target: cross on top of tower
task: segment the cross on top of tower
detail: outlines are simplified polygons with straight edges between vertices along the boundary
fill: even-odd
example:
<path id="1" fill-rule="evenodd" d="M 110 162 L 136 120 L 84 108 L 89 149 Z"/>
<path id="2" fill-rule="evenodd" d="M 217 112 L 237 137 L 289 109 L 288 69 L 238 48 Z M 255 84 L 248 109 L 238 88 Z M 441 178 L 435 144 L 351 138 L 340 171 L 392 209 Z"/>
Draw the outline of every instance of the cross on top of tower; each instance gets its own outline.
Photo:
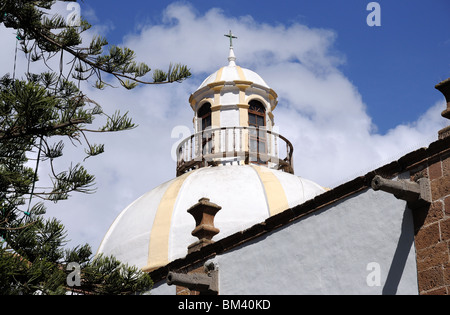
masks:
<path id="1" fill-rule="evenodd" d="M 233 38 L 237 39 L 237 37 L 233 35 L 231 30 L 230 29 L 229 34 L 225 34 L 224 36 L 229 37 L 230 43 L 230 48 L 234 47 L 233 46 L 232 43 Z"/>
<path id="2" fill-rule="evenodd" d="M 231 30 L 230 29 L 229 33 L 224 35 L 224 36 L 229 37 L 230 43 L 230 45 L 229 50 L 230 48 L 228 60 L 229 62 L 229 66 L 233 66 L 237 65 L 235 63 L 236 58 L 233 51 L 233 46 L 232 42 L 233 38 L 236 39 L 238 38 L 232 34 Z"/>

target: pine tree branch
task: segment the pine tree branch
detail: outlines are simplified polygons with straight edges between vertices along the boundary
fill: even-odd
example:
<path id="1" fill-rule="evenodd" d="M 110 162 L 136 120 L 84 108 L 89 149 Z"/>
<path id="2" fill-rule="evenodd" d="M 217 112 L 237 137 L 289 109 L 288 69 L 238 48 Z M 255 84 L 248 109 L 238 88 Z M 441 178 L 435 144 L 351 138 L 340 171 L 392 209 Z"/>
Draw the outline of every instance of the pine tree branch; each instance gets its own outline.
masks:
<path id="1" fill-rule="evenodd" d="M 4 227 L 0 226 L 0 230 L 13 231 L 20 230 L 26 228 L 27 228 L 32 225 L 36 223 L 38 221 L 34 221 L 30 222 L 25 225 L 17 227 Z M 2 222 L 0 222 L 0 223 L 4 223 Z"/>
<path id="2" fill-rule="evenodd" d="M 50 37 L 36 29 L 32 29 L 35 36 L 40 37 L 46 41 L 67 52 L 71 54 L 75 57 L 87 64 L 93 68 L 104 72 L 112 75 L 118 79 L 122 84 L 122 85 L 126 86 L 124 81 L 121 78 L 134 81 L 134 82 L 149 85 L 167 84 L 168 83 L 178 82 L 189 77 L 190 73 L 188 69 L 180 69 L 181 65 L 176 68 L 180 71 L 178 72 L 186 71 L 186 76 L 181 75 L 177 76 L 172 72 L 172 75 L 166 76 L 163 81 L 158 81 L 150 82 L 141 80 L 136 77 L 132 77 L 124 74 L 112 71 L 100 66 L 94 62 L 90 61 L 86 56 L 86 53 L 81 53 L 74 50 L 66 46 L 61 44 L 54 40 Z"/>
<path id="3" fill-rule="evenodd" d="M 49 126 L 40 128 L 35 128 L 27 129 L 20 131 L 13 131 L 15 132 L 8 131 L 0 133 L 0 141 L 9 140 L 26 136 L 34 136 L 45 135 L 51 132 L 71 126 L 85 123 L 88 122 L 84 119 L 75 119 L 62 123 L 53 126 Z M 18 129 L 17 127 L 13 129 Z"/>

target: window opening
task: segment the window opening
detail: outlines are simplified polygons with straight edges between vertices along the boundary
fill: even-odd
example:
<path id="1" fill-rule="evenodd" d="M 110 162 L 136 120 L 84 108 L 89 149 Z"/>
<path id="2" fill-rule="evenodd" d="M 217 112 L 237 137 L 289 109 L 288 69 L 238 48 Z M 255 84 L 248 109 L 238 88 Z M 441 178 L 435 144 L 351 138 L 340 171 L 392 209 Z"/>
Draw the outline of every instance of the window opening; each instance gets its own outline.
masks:
<path id="1" fill-rule="evenodd" d="M 211 131 L 209 131 L 211 128 L 211 105 L 210 103 L 206 103 L 197 111 L 197 116 L 200 120 L 200 124 L 202 133 L 202 139 L 201 141 L 202 145 L 201 147 L 203 154 L 212 152 L 212 135 Z"/>
<path id="2" fill-rule="evenodd" d="M 266 159 L 261 159 L 261 155 L 267 155 L 267 142 L 266 125 L 265 108 L 262 103 L 256 100 L 251 100 L 249 103 L 248 115 L 249 133 L 249 148 L 251 161 L 257 164 L 267 164 Z"/>

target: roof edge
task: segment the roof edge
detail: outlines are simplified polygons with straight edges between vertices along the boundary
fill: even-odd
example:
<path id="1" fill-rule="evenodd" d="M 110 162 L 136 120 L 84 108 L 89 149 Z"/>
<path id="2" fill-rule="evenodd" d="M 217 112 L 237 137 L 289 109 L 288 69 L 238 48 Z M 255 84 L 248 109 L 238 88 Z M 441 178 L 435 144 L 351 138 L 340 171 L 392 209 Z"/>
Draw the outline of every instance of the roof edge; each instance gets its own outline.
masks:
<path id="1" fill-rule="evenodd" d="M 441 154 L 450 153 L 450 137 L 449 137 L 432 142 L 427 148 L 421 148 L 411 152 L 362 176 L 357 177 L 319 195 L 314 198 L 294 207 L 281 212 L 268 218 L 264 221 L 242 231 L 237 232 L 229 236 L 219 240 L 202 248 L 198 251 L 191 253 L 182 258 L 177 259 L 155 270 L 143 270 L 147 271 L 155 284 L 164 279 L 169 271 L 174 271 L 187 268 L 191 266 L 196 265 L 221 253 L 225 252 L 267 233 L 271 232 L 288 224 L 293 222 L 364 190 L 369 188 L 372 180 L 376 175 L 382 175 L 383 177 L 392 178 L 401 173 L 412 170 Z"/>

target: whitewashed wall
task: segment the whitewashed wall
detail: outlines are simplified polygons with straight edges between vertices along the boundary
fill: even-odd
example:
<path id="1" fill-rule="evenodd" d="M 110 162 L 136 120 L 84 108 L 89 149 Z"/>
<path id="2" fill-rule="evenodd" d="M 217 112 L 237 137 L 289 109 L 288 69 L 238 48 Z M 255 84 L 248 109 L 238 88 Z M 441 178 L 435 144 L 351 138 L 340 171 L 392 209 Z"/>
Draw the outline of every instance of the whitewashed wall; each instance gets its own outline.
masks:
<path id="1" fill-rule="evenodd" d="M 309 216 L 263 236 L 235 249 L 217 256 L 213 260 L 219 268 L 220 282 L 220 294 L 387 294 L 418 294 L 413 228 L 411 210 L 406 207 L 406 203 L 384 192 L 368 189 Z M 151 294 L 175 294 L 175 288 L 162 284 L 152 289 Z"/>

